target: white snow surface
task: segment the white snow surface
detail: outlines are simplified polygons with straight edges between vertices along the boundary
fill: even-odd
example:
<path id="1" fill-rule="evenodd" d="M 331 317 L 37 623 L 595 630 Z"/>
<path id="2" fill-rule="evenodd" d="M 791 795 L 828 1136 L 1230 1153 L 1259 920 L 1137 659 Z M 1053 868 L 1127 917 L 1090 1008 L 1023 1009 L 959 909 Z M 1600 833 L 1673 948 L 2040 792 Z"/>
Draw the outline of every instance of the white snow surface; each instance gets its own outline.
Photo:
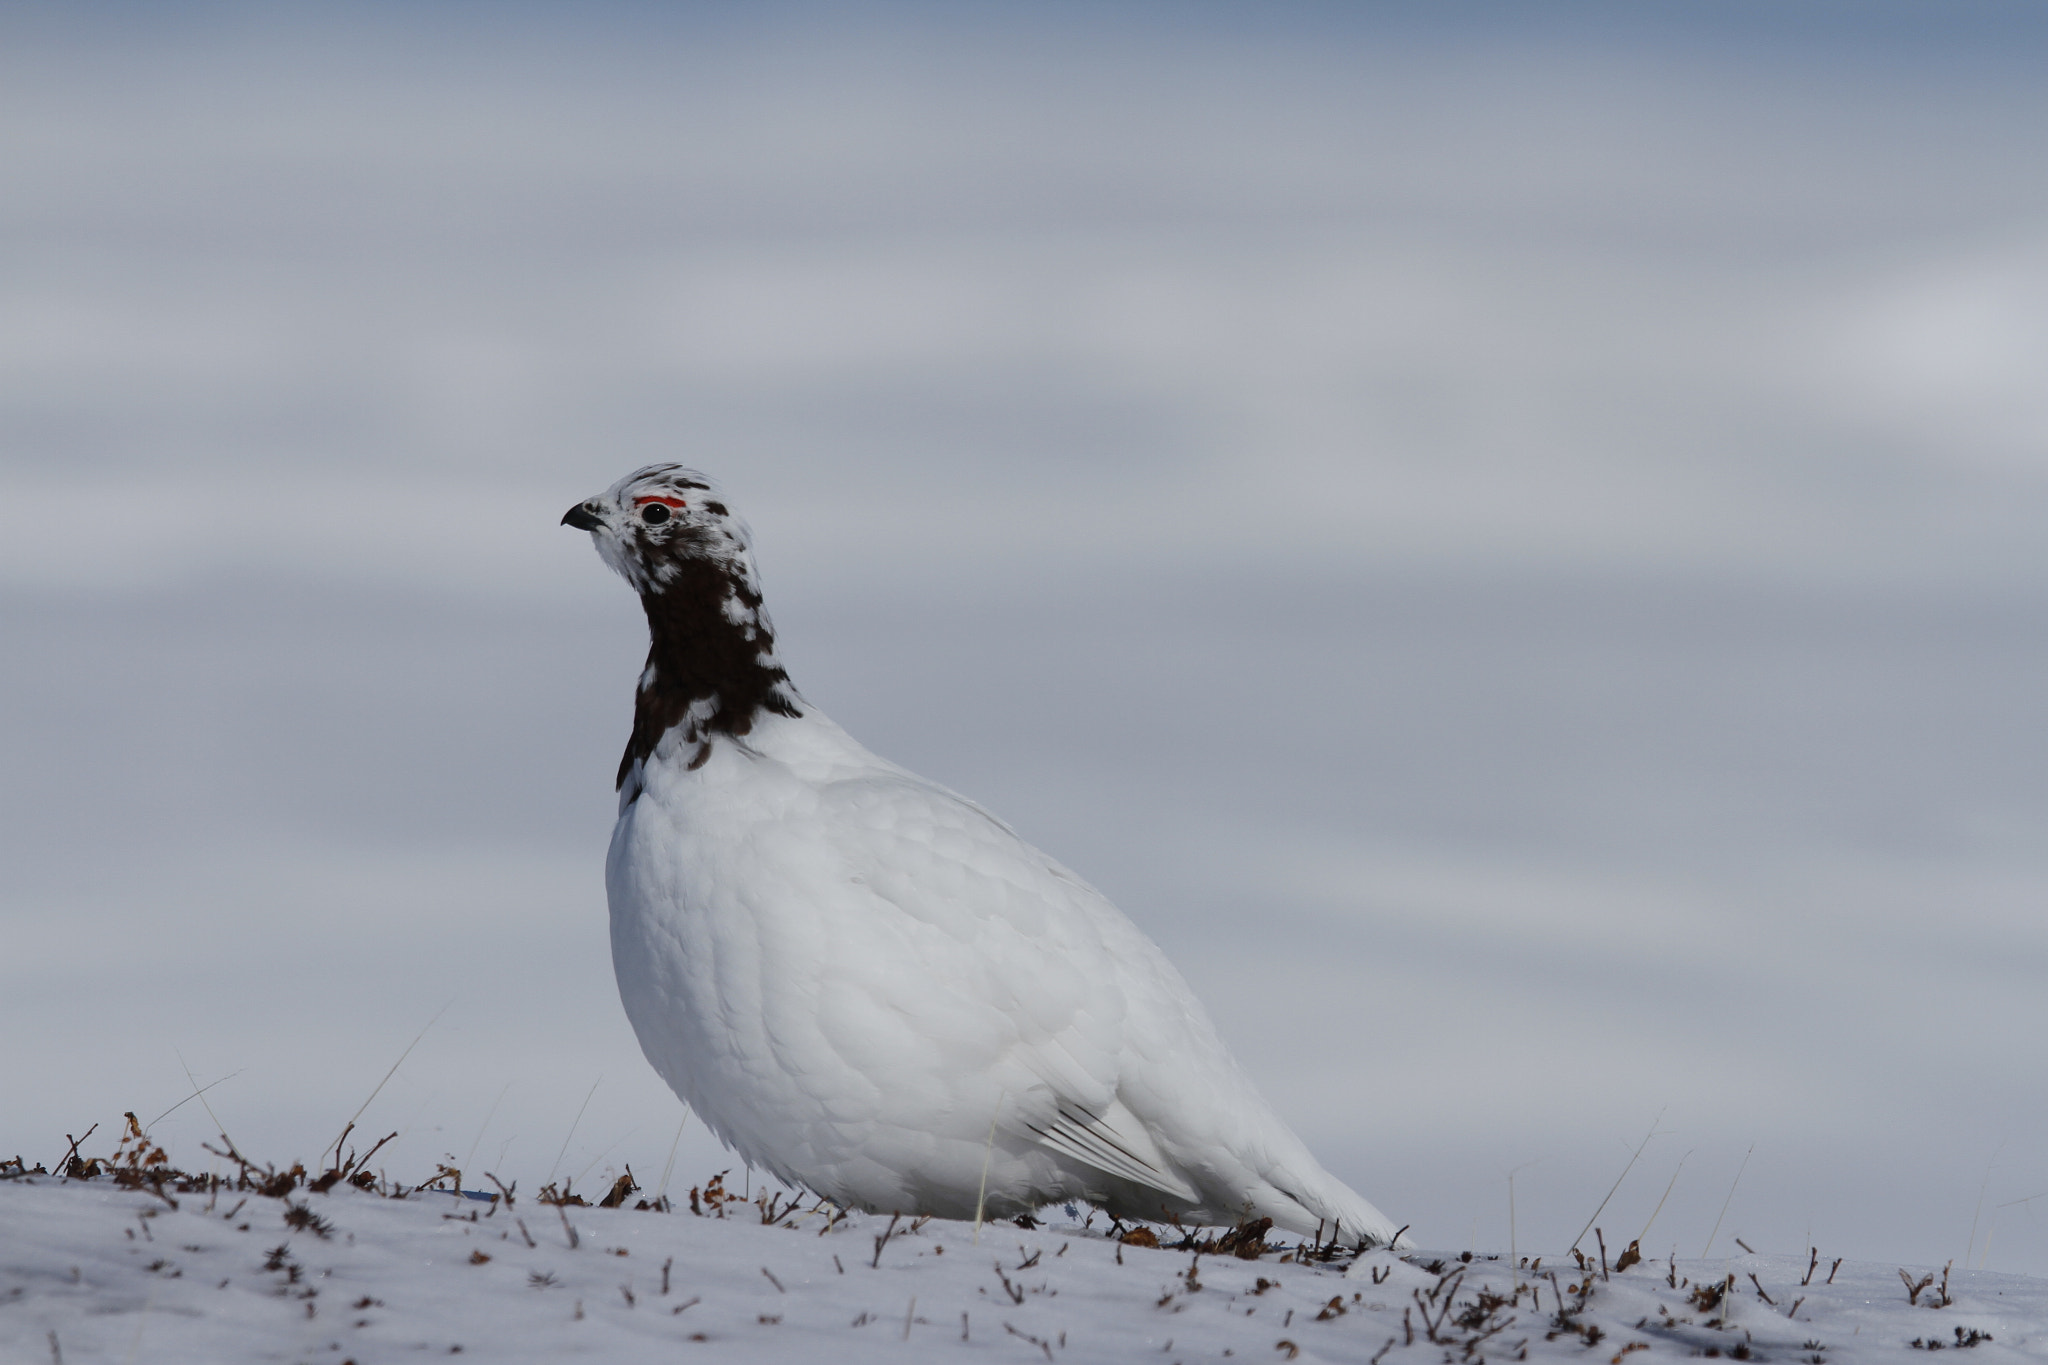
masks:
<path id="1" fill-rule="evenodd" d="M 2048 1356 L 2048 1280 L 1956 1271 L 1938 1308 L 1941 1266 L 1907 1268 L 1935 1280 L 1911 1305 L 1898 1266 L 1779 1255 L 1646 1262 L 1607 1276 L 1553 1253 L 1519 1271 L 1502 1258 L 1372 1252 L 1355 1263 L 1294 1263 L 1290 1247 L 1253 1261 L 1123 1245 L 1063 1215 L 1032 1231 L 1006 1223 L 904 1222 L 877 1252 L 890 1220 L 854 1214 L 828 1228 L 822 1212 L 767 1227 L 758 1206 L 734 1202 L 722 1218 L 667 1212 L 500 1203 L 431 1192 L 396 1201 L 339 1185 L 331 1193 L 175 1195 L 34 1175 L 0 1180 L 0 1361 L 386 1362 L 458 1355 L 483 1361 L 894 1360 L 926 1356 L 1007 1361 L 1246 1360 L 1448 1362 L 1507 1360 L 1611 1362 L 1706 1356 L 1806 1365 L 1927 1358 L 1925 1343 L 1978 1339 L 1970 1365 Z M 1574 1285 L 1589 1289 L 1572 1331 L 1556 1331 L 1557 1308 L 1579 1303 Z M 1724 1305 L 1703 1312 L 1694 1292 L 1732 1279 Z M 327 1230 L 287 1225 L 292 1207 L 310 1207 Z M 1510 1302 L 1474 1318 L 1482 1290 Z"/>

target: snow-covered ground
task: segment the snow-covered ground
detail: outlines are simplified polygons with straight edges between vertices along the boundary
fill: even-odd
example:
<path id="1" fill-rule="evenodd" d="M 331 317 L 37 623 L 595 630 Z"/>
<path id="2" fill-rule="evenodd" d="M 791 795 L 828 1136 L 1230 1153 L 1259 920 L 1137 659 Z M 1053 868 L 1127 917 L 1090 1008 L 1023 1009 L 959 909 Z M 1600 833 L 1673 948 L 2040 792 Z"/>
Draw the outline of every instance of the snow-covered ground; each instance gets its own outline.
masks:
<path id="1" fill-rule="evenodd" d="M 1121 1244 L 1100 1218 L 1054 1216 L 1039 1228 L 831 1215 L 768 1190 L 722 1204 L 680 1195 L 672 1211 L 551 1205 L 430 1190 L 394 1200 L 338 1182 L 321 1194 L 296 1181 L 276 1195 L 235 1188 L 151 1191 L 100 1178 L 72 1181 L 12 1169 L 0 1183 L 0 1359 L 10 1362 L 385 1362 L 461 1354 L 488 1361 L 897 1360 L 917 1352 L 1020 1361 L 1239 1360 L 1442 1362 L 1709 1357 L 1831 1365 L 1973 1348 L 1973 1365 L 2048 1355 L 2048 1281 L 2011 1275 L 1944 1271 L 1898 1266 L 1767 1255 L 1617 1265 L 1622 1248 L 1608 1246 L 1609 1268 L 1552 1253 L 1522 1261 L 1430 1253 L 1320 1259 L 1293 1242 L 1251 1259 L 1175 1249 Z"/>

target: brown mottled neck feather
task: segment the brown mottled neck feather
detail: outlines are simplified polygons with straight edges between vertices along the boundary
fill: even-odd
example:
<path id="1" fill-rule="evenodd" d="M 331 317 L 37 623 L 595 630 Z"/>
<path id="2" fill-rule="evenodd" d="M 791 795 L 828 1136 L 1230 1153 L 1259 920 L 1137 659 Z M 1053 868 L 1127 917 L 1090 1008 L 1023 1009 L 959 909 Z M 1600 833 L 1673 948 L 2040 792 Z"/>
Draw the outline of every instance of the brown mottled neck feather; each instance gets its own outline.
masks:
<path id="1" fill-rule="evenodd" d="M 709 757 L 711 740 L 717 735 L 746 736 L 761 711 L 792 717 L 802 715 L 786 672 L 774 659 L 772 633 L 758 592 L 728 565 L 705 559 L 677 559 L 666 581 L 641 596 L 652 637 L 647 670 L 638 691 L 632 732 L 614 785 L 623 789 L 637 761 L 647 759 L 670 729 L 683 725 L 685 742 L 698 745 L 689 767 L 698 767 Z"/>

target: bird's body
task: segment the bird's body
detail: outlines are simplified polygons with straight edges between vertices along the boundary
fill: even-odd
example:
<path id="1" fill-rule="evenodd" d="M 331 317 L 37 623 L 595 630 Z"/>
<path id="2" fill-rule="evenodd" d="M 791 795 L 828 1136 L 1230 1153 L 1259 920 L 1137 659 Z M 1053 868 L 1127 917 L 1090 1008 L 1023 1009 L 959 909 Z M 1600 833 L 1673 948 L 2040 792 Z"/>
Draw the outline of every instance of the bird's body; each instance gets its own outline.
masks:
<path id="1" fill-rule="evenodd" d="M 849 1207 L 960 1218 L 1026 1213 L 1051 1201 L 1086 1200 L 1126 1218 L 1229 1225 L 1269 1216 L 1280 1227 L 1378 1245 L 1394 1239 L 1395 1225 L 1322 1167 L 1262 1099 L 1223 1046 L 1199 1001 L 1156 946 L 1103 896 L 973 803 L 873 755 L 796 694 L 776 660 L 743 532 L 700 475 L 655 465 L 572 510 L 564 520 L 594 532 L 600 551 L 640 590 L 654 637 L 620 781 L 622 802 L 606 868 L 614 958 L 623 1004 L 652 1065 L 715 1133 L 749 1163 Z"/>

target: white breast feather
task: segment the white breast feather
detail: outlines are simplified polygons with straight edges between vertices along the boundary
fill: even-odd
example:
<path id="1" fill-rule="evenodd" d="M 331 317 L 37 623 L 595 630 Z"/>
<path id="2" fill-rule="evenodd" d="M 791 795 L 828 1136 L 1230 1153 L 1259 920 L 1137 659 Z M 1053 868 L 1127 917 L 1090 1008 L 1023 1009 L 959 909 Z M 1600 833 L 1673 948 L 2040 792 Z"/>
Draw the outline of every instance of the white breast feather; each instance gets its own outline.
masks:
<path id="1" fill-rule="evenodd" d="M 623 999 L 651 1062 L 699 1114 L 749 1161 L 855 1206 L 971 1217 L 986 1163 L 988 1212 L 1022 1211 L 1059 1198 L 1088 1198 L 1149 1218 L 1183 1213 L 1210 1223 L 1261 1215 L 1306 1232 L 1325 1218 L 1384 1241 L 1393 1226 L 1320 1168 L 1246 1081 L 1188 987 L 1155 946 L 1097 892 L 968 801 L 870 755 L 814 711 L 799 720 L 771 720 L 744 746 L 723 742 L 697 771 L 658 762 L 616 829 L 609 866 L 615 957 Z"/>

